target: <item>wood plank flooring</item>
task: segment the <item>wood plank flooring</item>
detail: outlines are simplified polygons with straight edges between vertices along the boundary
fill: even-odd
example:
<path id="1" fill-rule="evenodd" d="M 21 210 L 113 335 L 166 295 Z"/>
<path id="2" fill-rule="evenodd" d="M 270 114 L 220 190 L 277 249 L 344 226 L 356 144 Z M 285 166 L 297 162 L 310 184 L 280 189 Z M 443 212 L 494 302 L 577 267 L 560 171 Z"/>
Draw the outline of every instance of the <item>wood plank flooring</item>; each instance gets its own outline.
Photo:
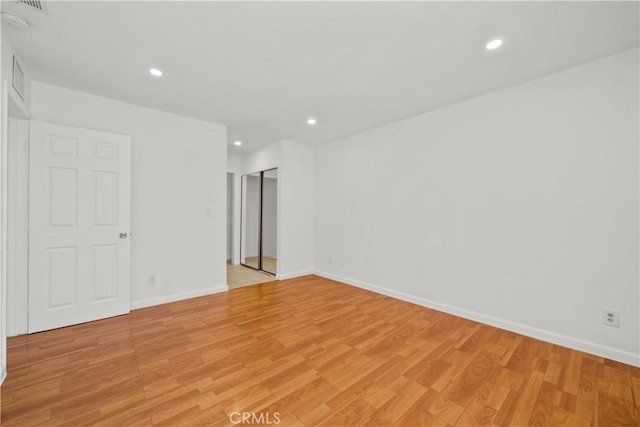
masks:
<path id="1" fill-rule="evenodd" d="M 2 388 L 2 426 L 61 425 L 133 426 L 138 425 L 181 426 L 238 424 L 245 415 L 245 424 L 295 425 L 498 426 L 638 426 L 640 407 L 640 369 L 452 316 L 318 277 L 306 277 L 236 289 L 229 292 L 138 310 L 128 315 L 8 340 L 8 377 Z"/>

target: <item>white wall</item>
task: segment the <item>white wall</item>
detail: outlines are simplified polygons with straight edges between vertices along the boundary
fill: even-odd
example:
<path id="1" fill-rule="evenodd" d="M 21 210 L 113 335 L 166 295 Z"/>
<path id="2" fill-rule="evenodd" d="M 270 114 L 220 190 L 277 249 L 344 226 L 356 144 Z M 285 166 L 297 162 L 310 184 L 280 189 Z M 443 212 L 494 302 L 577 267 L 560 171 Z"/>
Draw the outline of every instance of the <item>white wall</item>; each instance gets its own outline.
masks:
<path id="1" fill-rule="evenodd" d="M 250 173 L 274 168 L 278 168 L 278 239 L 277 244 L 278 266 L 278 277 L 282 279 L 312 273 L 314 269 L 313 263 L 314 211 L 313 207 L 314 181 L 314 149 L 309 146 L 289 141 L 280 141 L 264 148 L 244 155 L 242 159 L 243 173 Z"/>
<path id="2" fill-rule="evenodd" d="M 7 289 L 7 271 L 6 266 L 7 230 L 6 226 L 7 222 L 7 168 L 8 126 L 8 86 L 6 80 L 0 78 L 0 125 L 0 151 L 1 155 L 0 164 L 0 384 L 5 380 L 7 373 L 7 331 L 6 327 Z"/>
<path id="3" fill-rule="evenodd" d="M 638 75 L 638 50 L 636 49 L 321 146 L 316 150 L 315 187 L 315 267 L 321 274 L 496 325 L 633 364 L 640 364 L 638 272 L 638 145 L 639 138 Z M 602 325 L 602 308 L 620 311 L 620 329 Z"/>
<path id="4" fill-rule="evenodd" d="M 234 181 L 234 177 L 232 173 L 227 173 L 227 197 L 226 220 L 227 227 L 226 234 L 227 260 L 232 260 L 233 244 L 233 203 Z"/>
<path id="5" fill-rule="evenodd" d="M 241 191 L 242 160 L 241 156 L 233 154 L 227 154 L 227 172 L 233 174 L 233 204 L 232 213 L 234 220 L 233 220 L 232 249 L 232 264 L 238 265 L 240 261 L 240 227 Z"/>
<path id="6" fill-rule="evenodd" d="M 278 265 L 283 277 L 291 277 L 312 272 L 314 268 L 314 221 L 315 217 L 314 206 L 314 194 L 315 190 L 314 177 L 314 148 L 305 145 L 289 141 L 282 141 L 282 167 L 278 172 L 278 190 L 281 202 L 279 209 L 280 226 L 283 230 L 279 235 L 280 239 L 278 253 L 279 261 Z"/>
<path id="7" fill-rule="evenodd" d="M 225 260 L 226 186 L 226 127 L 45 84 L 32 82 L 31 113 L 33 119 L 130 135 L 132 139 L 132 218 L 131 301 L 134 308 L 227 289 Z M 158 275 L 158 285 L 152 286 L 147 285 L 147 278 L 151 273 Z"/>
<path id="8" fill-rule="evenodd" d="M 29 120 L 20 120 L 10 117 L 8 121 L 8 136 L 7 140 L 8 174 L 7 181 L 8 187 L 7 196 L 8 200 L 7 221 L 7 284 L 7 308 L 6 324 L 8 336 L 27 334 L 28 286 L 28 172 L 29 164 L 28 153 L 24 147 L 28 144 L 29 132 Z"/>
<path id="9" fill-rule="evenodd" d="M 2 202 L 2 210 L 1 221 L 3 228 L 0 238 L 2 249 L 2 265 L 0 272 L 0 384 L 4 379 L 6 372 L 6 340 L 8 328 L 7 315 L 17 311 L 20 305 L 8 305 L 8 299 L 16 294 L 10 294 L 8 288 L 8 281 L 12 266 L 9 264 L 15 248 L 10 243 L 8 230 L 10 211 L 9 200 L 10 178 L 9 174 L 11 165 L 7 162 L 9 154 L 12 154 L 9 147 L 9 117 L 25 119 L 29 116 L 30 93 L 30 86 L 31 82 L 29 72 L 20 60 L 25 76 L 23 97 L 19 96 L 12 84 L 13 56 L 16 53 L 11 42 L 0 24 L 0 49 L 1 53 L 0 64 L 2 91 L 0 115 L 2 134 L 2 194 L 0 198 Z"/>
<path id="10" fill-rule="evenodd" d="M 10 114 L 13 117 L 24 119 L 28 118 L 28 113 L 30 109 L 30 99 L 31 81 L 29 71 L 21 60 L 21 57 L 16 52 L 10 39 L 3 30 L 1 40 L 1 67 L 2 79 L 8 81 L 8 95 L 12 110 Z M 13 68 L 13 56 L 16 54 L 25 74 L 25 84 L 23 98 L 19 96 L 12 84 Z"/>
<path id="11" fill-rule="evenodd" d="M 23 148 L 28 139 L 28 124 L 30 101 L 30 91 L 31 81 L 28 69 L 21 63 L 25 76 L 24 98 L 20 96 L 12 84 L 13 70 L 13 57 L 16 53 L 7 34 L 2 32 L 1 50 L 2 54 L 2 80 L 6 80 L 7 88 L 8 120 L 4 125 L 7 131 L 7 193 L 6 197 L 7 203 L 7 260 L 6 278 L 11 287 L 7 286 L 6 293 L 6 301 L 7 305 L 6 314 L 3 318 L 9 336 L 27 332 L 26 308 L 27 304 L 27 279 L 28 265 L 26 255 L 28 248 L 28 234 L 26 229 L 28 213 L 27 191 L 28 181 L 28 155 Z"/>

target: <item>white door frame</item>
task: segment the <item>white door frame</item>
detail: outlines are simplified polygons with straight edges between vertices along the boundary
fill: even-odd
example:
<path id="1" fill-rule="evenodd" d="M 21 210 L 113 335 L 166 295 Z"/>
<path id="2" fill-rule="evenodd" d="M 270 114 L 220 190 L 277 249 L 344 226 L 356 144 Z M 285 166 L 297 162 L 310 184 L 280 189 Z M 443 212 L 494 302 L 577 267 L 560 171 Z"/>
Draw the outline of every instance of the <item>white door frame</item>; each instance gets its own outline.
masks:
<path id="1" fill-rule="evenodd" d="M 0 168 L 0 277 L 0 385 L 7 376 L 7 346 L 6 321 L 6 306 L 7 284 L 6 263 L 7 241 L 6 231 L 7 217 L 7 155 L 8 113 L 8 82 L 3 79 L 0 94 L 0 151 L 1 155 Z"/>
<path id="2" fill-rule="evenodd" d="M 9 117 L 8 152 L 8 243 L 8 252 L 7 267 L 8 271 L 7 298 L 7 333 L 9 337 L 28 333 L 28 241 L 29 237 L 28 222 L 28 189 L 29 143 L 28 136 L 29 121 Z"/>

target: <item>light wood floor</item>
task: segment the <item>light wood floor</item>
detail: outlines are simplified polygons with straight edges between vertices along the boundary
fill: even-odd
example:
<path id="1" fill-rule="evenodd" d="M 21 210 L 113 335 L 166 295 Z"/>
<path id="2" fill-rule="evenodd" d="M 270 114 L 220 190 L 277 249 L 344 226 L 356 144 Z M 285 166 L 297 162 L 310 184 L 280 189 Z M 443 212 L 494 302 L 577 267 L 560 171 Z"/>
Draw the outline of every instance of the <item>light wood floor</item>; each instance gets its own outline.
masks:
<path id="1" fill-rule="evenodd" d="M 640 401 L 640 369 L 501 330 L 313 276 L 246 287 L 219 294 L 134 311 L 128 315 L 8 340 L 8 377 L 2 388 L 2 425 L 71 425 L 129 426 L 134 425 L 226 425 L 234 412 L 251 412 L 274 421 L 276 414 L 282 425 L 464 426 L 479 425 L 520 426 L 638 425 Z"/>
<path id="2" fill-rule="evenodd" d="M 232 265 L 227 262 L 227 284 L 230 289 L 262 283 L 270 282 L 275 280 L 275 276 L 240 265 Z"/>

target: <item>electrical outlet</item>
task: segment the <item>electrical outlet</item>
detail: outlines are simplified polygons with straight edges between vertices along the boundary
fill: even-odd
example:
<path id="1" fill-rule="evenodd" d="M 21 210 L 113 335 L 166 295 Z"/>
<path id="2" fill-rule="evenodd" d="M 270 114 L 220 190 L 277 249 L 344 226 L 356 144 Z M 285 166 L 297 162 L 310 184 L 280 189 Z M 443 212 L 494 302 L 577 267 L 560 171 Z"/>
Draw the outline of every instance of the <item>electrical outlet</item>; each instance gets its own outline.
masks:
<path id="1" fill-rule="evenodd" d="M 148 285 L 151 286 L 156 286 L 157 284 L 157 275 L 153 274 L 148 276 Z"/>
<path id="2" fill-rule="evenodd" d="M 605 309 L 604 308 L 602 314 L 603 320 L 603 324 L 608 326 L 615 327 L 619 327 L 619 313 L 611 310 Z"/>

